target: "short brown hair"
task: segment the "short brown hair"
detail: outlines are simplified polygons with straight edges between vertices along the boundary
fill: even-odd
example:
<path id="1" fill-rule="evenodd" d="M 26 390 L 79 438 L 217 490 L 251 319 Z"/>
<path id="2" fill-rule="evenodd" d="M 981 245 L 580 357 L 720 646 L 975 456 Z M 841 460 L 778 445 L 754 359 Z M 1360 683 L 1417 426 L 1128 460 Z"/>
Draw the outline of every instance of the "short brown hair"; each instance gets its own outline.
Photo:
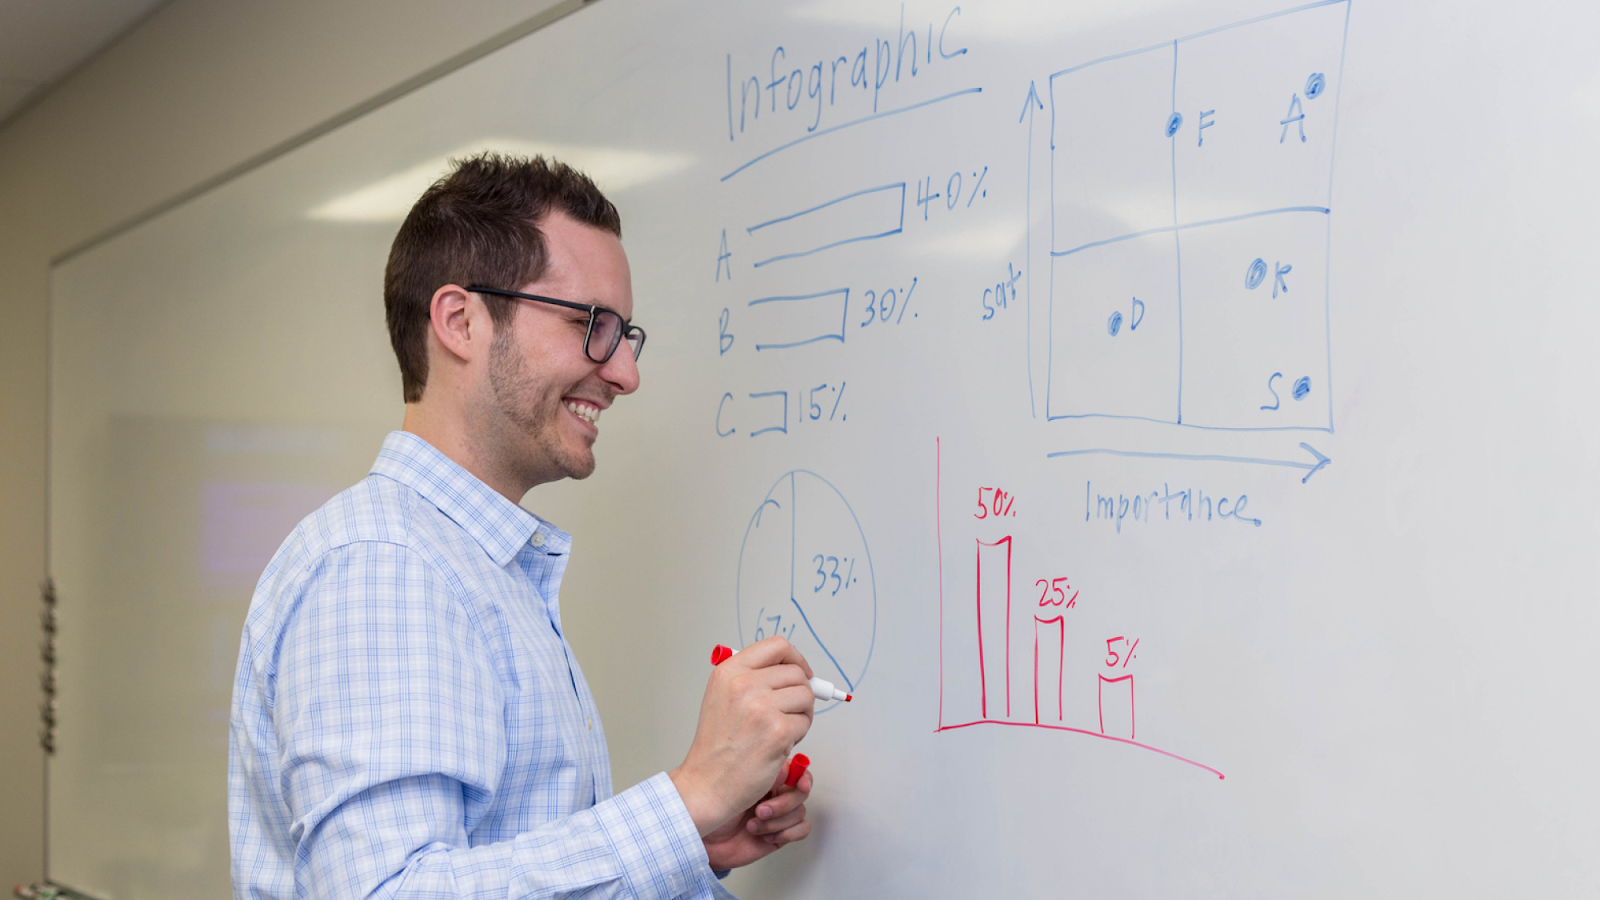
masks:
<path id="1" fill-rule="evenodd" d="M 567 165 L 541 156 L 525 158 L 486 152 L 457 162 L 452 171 L 425 191 L 408 214 L 392 244 L 384 279 L 384 300 L 388 330 L 401 372 L 404 401 L 410 403 L 420 401 L 427 381 L 431 299 L 439 287 L 454 283 L 464 287 L 477 284 L 514 290 L 541 277 L 549 259 L 540 224 L 551 209 L 560 210 L 580 223 L 621 235 L 620 215 L 589 177 Z M 512 316 L 514 300 L 487 294 L 484 299 L 497 330 Z"/>

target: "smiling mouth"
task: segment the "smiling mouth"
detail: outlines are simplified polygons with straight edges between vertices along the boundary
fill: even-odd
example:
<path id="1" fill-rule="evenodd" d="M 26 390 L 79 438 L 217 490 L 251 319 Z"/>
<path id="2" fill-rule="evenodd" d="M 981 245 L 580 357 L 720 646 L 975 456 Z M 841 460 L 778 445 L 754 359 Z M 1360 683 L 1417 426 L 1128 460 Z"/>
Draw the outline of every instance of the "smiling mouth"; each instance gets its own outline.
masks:
<path id="1" fill-rule="evenodd" d="M 565 400 L 563 404 L 570 412 L 591 425 L 596 425 L 601 412 L 600 408 L 586 403 L 570 400 Z"/>

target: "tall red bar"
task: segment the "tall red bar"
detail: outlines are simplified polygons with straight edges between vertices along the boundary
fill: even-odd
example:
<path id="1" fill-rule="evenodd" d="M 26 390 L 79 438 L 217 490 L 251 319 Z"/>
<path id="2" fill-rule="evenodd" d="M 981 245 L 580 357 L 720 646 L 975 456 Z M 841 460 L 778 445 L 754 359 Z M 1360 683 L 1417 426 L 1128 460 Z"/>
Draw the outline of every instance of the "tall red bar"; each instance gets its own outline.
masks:
<path id="1" fill-rule="evenodd" d="M 991 689 L 1004 692 L 1004 716 L 1009 719 L 1011 712 L 1010 656 L 1010 629 L 1012 537 L 1007 536 L 991 543 L 980 540 L 976 541 L 976 609 L 982 717 L 989 718 L 988 696 Z"/>

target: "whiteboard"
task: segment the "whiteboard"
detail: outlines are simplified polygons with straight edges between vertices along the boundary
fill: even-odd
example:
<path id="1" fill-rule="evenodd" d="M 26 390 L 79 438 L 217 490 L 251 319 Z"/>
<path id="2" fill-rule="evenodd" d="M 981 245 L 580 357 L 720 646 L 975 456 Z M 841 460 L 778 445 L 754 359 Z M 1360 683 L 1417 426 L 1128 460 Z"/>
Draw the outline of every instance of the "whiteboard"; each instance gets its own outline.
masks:
<path id="1" fill-rule="evenodd" d="M 594 478 L 535 489 L 524 504 L 576 535 L 563 616 L 606 720 L 619 787 L 676 765 L 689 744 L 710 646 L 785 633 L 857 702 L 821 711 L 803 749 L 815 760 L 814 837 L 729 880 L 748 896 L 1592 896 L 1600 882 L 1596 725 L 1598 312 L 1586 271 L 1595 244 L 1600 91 L 1587 38 L 1600 24 L 1591 6 L 1413 2 L 892 3 L 815 0 L 778 6 L 607 0 L 542 30 L 57 266 L 52 283 L 50 563 L 61 594 L 58 752 L 49 766 L 49 876 L 106 897 L 202 897 L 226 893 L 226 715 L 240 627 L 257 572 L 298 517 L 361 476 L 403 410 L 379 301 L 382 266 L 398 218 L 447 157 L 483 148 L 555 153 L 591 170 L 621 207 L 640 321 L 651 333 L 642 390 L 606 415 Z"/>

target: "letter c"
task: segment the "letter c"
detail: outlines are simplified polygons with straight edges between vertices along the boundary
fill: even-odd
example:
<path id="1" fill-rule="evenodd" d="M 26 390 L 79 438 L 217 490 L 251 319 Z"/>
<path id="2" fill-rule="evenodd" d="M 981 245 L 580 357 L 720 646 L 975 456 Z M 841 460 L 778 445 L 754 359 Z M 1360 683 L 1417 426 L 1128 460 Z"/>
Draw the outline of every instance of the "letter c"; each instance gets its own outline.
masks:
<path id="1" fill-rule="evenodd" d="M 950 19 L 960 14 L 960 7 L 956 5 L 948 15 L 941 28 L 939 39 L 939 51 L 942 58 L 949 59 L 966 53 L 968 48 L 964 47 L 952 53 L 947 53 L 944 48 L 944 40 Z"/>

